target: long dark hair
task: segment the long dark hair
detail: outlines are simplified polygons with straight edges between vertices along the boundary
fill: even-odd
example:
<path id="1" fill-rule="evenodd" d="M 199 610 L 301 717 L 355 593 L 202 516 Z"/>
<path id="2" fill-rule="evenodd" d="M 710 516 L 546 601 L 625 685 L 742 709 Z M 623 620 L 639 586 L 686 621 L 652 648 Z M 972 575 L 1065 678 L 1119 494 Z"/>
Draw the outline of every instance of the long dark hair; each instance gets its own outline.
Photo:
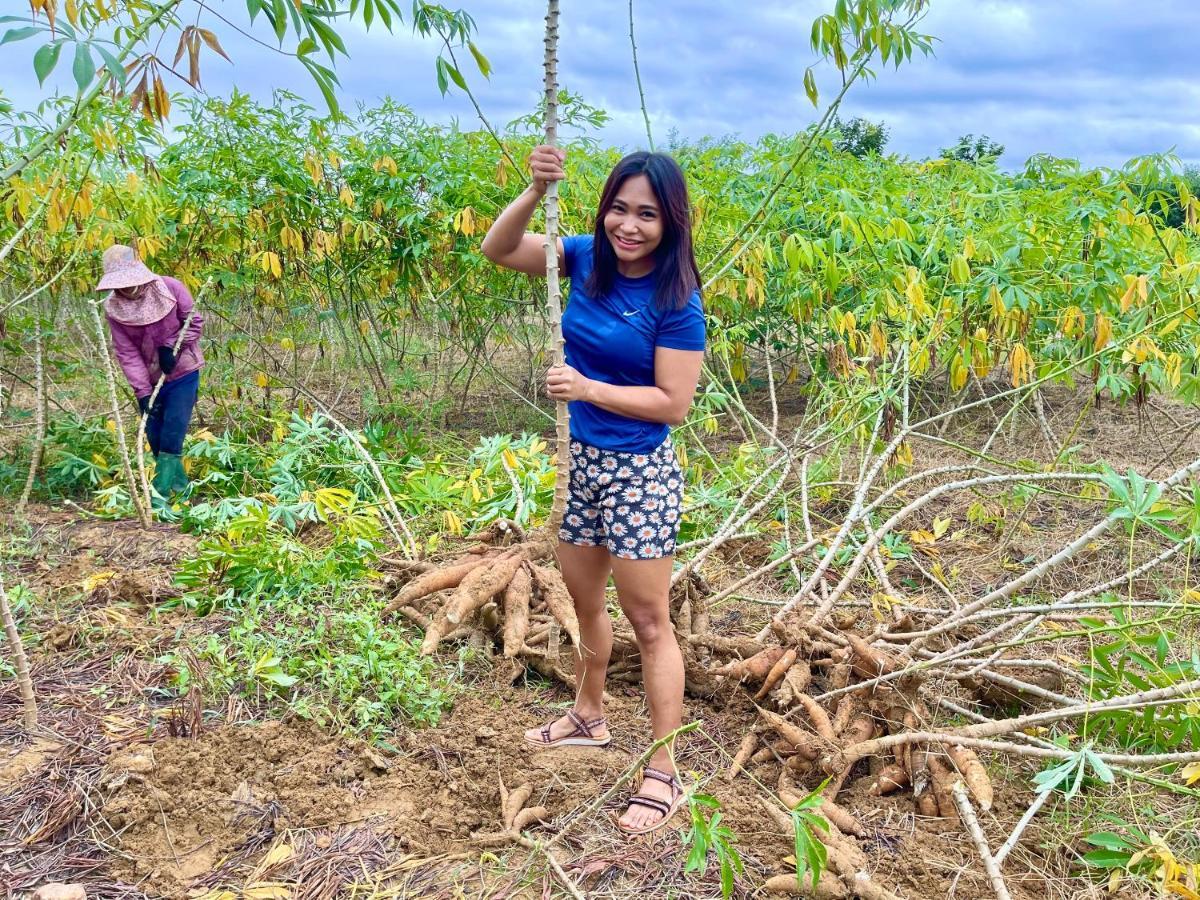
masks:
<path id="1" fill-rule="evenodd" d="M 585 284 L 585 294 L 594 297 L 607 294 L 612 288 L 617 271 L 617 258 L 605 231 L 604 220 L 624 182 L 635 175 L 645 175 L 659 204 L 663 223 L 662 240 L 654 252 L 656 280 L 655 287 L 656 305 L 661 309 L 680 309 L 686 306 L 692 295 L 700 286 L 700 276 L 693 252 L 690 206 L 685 178 L 677 162 L 667 154 L 638 151 L 626 156 L 614 167 L 603 188 L 595 221 L 592 270 Z"/>

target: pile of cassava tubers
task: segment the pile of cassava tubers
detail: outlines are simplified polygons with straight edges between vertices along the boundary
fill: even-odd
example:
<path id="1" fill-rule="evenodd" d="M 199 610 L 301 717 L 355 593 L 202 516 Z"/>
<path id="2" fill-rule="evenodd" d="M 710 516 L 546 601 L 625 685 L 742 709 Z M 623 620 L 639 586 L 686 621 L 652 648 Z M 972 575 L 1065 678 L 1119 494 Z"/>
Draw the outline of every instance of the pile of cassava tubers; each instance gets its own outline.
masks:
<path id="1" fill-rule="evenodd" d="M 927 703 L 938 700 L 920 664 L 931 652 L 890 640 L 912 626 L 901 620 L 863 636 L 856 615 L 835 612 L 826 625 L 801 624 L 796 617 L 771 622 L 769 643 L 750 636 L 723 635 L 711 632 L 706 597 L 713 595 L 701 576 L 692 571 L 671 590 L 671 614 L 684 656 L 688 692 L 743 703 L 757 717 L 742 740 L 726 777 L 732 780 L 751 766 L 757 778 L 772 778 L 778 799 L 790 809 L 823 784 L 821 812 L 832 828 L 822 839 L 829 851 L 829 868 L 816 889 L 799 885 L 794 875 L 775 877 L 765 886 L 772 890 L 826 897 L 894 898 L 866 874 L 864 853 L 855 840 L 865 832 L 859 820 L 836 800 L 851 777 L 871 796 L 910 794 L 916 813 L 929 817 L 958 817 L 953 787 L 962 781 L 978 809 L 989 810 L 994 800 L 991 779 L 973 750 L 949 734 L 932 732 L 934 718 Z M 567 587 L 552 562 L 553 545 L 541 532 L 532 537 L 500 522 L 454 560 L 441 565 L 403 563 L 408 578 L 384 613 L 398 613 L 426 631 L 422 652 L 430 655 L 444 641 L 467 640 L 484 653 L 498 651 L 512 663 L 514 680 L 527 667 L 573 686 L 574 648 L 579 646 L 578 624 Z M 641 679 L 639 650 L 632 630 L 623 622 L 616 624 L 609 678 L 634 681 Z M 773 800 L 765 803 L 779 827 L 790 835 L 793 825 L 785 810 Z M 513 832 L 507 814 L 503 836 Z"/>
<path id="2" fill-rule="evenodd" d="M 780 797 L 797 796 L 798 785 L 814 786 L 829 777 L 824 796 L 834 801 L 855 765 L 837 765 L 849 749 L 884 734 L 924 731 L 933 719 L 920 696 L 921 675 L 909 674 L 885 683 L 870 683 L 908 664 L 849 630 L 821 629 L 825 639 L 812 639 L 799 629 L 776 628 L 783 644 L 766 646 L 750 637 L 729 637 L 708 633 L 704 582 L 696 575 L 678 584 L 672 595 L 672 613 L 684 652 L 689 693 L 710 697 L 732 684 L 751 690 L 760 720 L 743 740 L 730 773 L 734 775 L 749 761 L 778 760 Z M 517 660 L 545 675 L 573 684 L 563 643 L 579 646 L 578 625 L 571 599 L 559 572 L 547 561 L 552 549 L 548 542 L 517 538 L 507 547 L 481 542 L 447 565 L 417 574 L 400 590 L 384 613 L 399 613 L 425 630 L 422 653 L 433 653 L 443 640 L 467 639 L 488 652 L 499 643 L 506 658 Z M 888 759 L 876 754 L 867 758 L 872 792 L 882 795 L 911 789 L 918 812 L 931 816 L 956 816 L 950 786 L 960 776 L 985 811 L 993 803 L 990 778 L 972 750 L 952 745 L 897 745 Z M 641 678 L 636 640 L 631 629 L 616 627 L 609 676 L 617 680 Z M 823 704 L 812 698 L 810 688 L 836 694 Z"/>
<path id="3" fill-rule="evenodd" d="M 517 529 L 503 523 L 478 536 L 481 540 L 456 559 L 442 566 L 404 563 L 412 577 L 386 607 L 382 615 L 400 614 L 426 631 L 421 653 L 431 655 L 443 641 L 467 638 L 477 648 L 490 650 L 494 641 L 500 641 L 506 658 L 519 660 L 543 674 L 573 684 L 572 675 L 560 665 L 563 634 L 575 646 L 579 645 L 578 625 L 571 598 L 558 570 L 542 561 L 552 555 L 553 545 L 539 534 L 529 539 Z M 509 546 L 496 546 L 491 541 L 511 539 Z"/>

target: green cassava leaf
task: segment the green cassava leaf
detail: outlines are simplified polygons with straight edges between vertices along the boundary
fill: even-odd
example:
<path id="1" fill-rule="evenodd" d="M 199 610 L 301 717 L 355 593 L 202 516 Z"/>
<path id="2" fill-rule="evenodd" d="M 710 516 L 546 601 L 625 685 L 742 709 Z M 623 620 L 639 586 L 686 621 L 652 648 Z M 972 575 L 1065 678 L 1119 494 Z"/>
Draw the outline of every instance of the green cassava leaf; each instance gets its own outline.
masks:
<path id="1" fill-rule="evenodd" d="M 56 66 L 60 55 L 63 44 L 60 40 L 41 46 L 35 54 L 33 60 L 34 70 L 39 82 L 39 86 L 43 85 L 46 79 Z"/>

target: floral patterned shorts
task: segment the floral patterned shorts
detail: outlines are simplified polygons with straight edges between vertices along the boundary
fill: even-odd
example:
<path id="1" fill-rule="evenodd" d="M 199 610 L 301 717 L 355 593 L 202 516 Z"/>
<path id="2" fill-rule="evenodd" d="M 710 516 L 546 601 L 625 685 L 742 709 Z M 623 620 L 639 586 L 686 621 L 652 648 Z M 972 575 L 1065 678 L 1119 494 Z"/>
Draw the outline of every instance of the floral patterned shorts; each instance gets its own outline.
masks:
<path id="1" fill-rule="evenodd" d="M 570 444 L 570 476 L 567 505 L 559 536 L 561 541 L 579 546 L 607 546 L 611 554 L 625 559 L 657 559 L 674 554 L 681 519 L 683 479 L 669 436 L 648 455 L 609 451 L 573 440 Z"/>

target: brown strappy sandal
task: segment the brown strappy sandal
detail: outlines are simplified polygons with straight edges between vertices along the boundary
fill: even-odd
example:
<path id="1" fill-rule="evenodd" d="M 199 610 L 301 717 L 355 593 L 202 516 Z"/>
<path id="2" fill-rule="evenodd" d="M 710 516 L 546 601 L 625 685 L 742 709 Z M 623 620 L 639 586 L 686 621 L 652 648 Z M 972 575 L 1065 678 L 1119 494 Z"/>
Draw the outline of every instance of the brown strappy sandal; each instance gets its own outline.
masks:
<path id="1" fill-rule="evenodd" d="M 552 722 L 540 728 L 540 740 L 535 740 L 523 734 L 525 740 L 538 747 L 574 746 L 601 747 L 607 746 L 611 741 L 611 735 L 596 737 L 592 730 L 606 724 L 606 719 L 603 717 L 587 722 L 572 709 L 568 709 L 565 715 L 574 727 L 572 732 L 556 739 L 550 737 Z"/>
<path id="2" fill-rule="evenodd" d="M 660 819 L 651 825 L 638 829 L 627 828 L 618 822 L 618 827 L 627 835 L 639 835 L 651 833 L 662 827 L 671 819 L 682 803 L 685 793 L 681 784 L 675 776 L 647 766 L 642 770 L 643 780 L 648 777 L 670 785 L 672 798 L 670 804 L 658 798 L 637 793 L 629 798 L 629 805 L 640 805 L 654 810 L 660 813 Z"/>

